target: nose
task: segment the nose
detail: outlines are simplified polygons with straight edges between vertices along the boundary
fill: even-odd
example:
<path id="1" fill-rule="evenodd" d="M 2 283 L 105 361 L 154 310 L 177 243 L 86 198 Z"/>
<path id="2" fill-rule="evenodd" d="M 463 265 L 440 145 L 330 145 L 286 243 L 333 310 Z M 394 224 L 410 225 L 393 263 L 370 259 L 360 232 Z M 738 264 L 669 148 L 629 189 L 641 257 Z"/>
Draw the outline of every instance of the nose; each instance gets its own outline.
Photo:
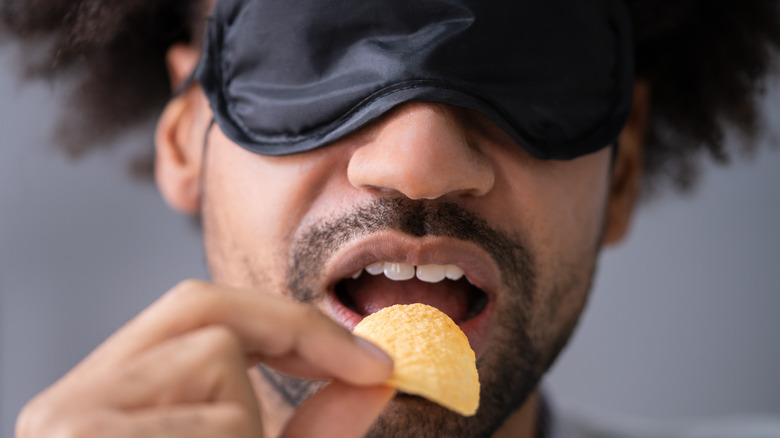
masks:
<path id="1" fill-rule="evenodd" d="M 481 196 L 489 192 L 495 181 L 494 169 L 489 160 L 479 148 L 469 127 L 458 108 L 436 103 L 410 102 L 395 109 L 376 127 L 376 133 L 369 142 L 357 148 L 350 159 L 348 167 L 348 179 L 354 187 L 398 192 L 411 199 L 435 199 L 450 195 L 464 195 Z"/>

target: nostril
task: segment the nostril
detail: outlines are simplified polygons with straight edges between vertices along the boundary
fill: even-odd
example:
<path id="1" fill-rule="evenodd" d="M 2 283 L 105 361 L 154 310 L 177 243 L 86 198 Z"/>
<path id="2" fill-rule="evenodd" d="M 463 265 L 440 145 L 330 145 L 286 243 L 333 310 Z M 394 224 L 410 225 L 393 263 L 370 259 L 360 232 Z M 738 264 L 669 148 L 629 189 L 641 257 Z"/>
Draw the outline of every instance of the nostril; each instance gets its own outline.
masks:
<path id="1" fill-rule="evenodd" d="M 410 199 L 436 199 L 449 195 L 483 196 L 491 190 L 495 181 L 495 174 L 490 163 L 467 160 L 460 162 L 450 161 L 451 155 L 445 155 L 438 160 L 432 159 L 427 164 L 408 157 L 404 159 L 383 157 L 381 153 L 374 157 L 368 157 L 369 150 L 362 149 L 355 152 L 348 165 L 347 176 L 350 183 L 354 188 L 398 192 Z"/>

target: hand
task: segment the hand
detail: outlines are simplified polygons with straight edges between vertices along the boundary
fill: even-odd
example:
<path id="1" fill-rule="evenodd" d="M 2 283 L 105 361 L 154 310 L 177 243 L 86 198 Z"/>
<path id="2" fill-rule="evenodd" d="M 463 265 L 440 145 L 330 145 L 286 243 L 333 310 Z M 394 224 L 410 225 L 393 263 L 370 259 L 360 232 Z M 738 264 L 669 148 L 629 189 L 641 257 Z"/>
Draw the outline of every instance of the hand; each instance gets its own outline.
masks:
<path id="1" fill-rule="evenodd" d="M 393 395 L 393 390 L 381 385 L 392 373 L 392 363 L 388 358 L 312 307 L 278 296 L 224 287 L 197 281 L 185 281 L 170 291 L 113 335 L 65 376 L 25 406 L 17 422 L 17 438 L 62 437 L 263 437 L 263 431 L 257 398 L 247 375 L 248 368 L 261 361 L 283 372 L 301 377 L 333 379 L 332 383 L 316 394 L 295 413 L 287 424 L 282 436 L 312 436 L 355 437 L 363 435 Z"/>

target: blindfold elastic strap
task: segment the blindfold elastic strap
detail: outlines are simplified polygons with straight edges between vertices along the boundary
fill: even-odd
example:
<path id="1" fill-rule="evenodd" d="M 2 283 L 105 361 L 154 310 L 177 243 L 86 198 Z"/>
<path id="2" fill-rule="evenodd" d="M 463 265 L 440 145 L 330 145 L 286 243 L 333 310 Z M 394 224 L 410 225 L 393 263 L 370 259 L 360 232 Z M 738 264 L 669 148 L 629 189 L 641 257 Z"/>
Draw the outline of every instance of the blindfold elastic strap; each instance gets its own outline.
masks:
<path id="1" fill-rule="evenodd" d="M 203 141 L 203 154 L 205 157 L 206 151 L 207 153 L 208 139 L 209 135 L 214 126 L 216 122 L 214 117 L 213 115 L 205 131 Z"/>

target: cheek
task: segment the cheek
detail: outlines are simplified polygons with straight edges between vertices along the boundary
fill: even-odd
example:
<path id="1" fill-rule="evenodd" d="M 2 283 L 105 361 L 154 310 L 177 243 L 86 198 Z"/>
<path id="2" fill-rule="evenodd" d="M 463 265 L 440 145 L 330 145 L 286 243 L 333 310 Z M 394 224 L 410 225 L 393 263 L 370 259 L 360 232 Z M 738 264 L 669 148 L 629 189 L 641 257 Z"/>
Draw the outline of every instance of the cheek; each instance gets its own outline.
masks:
<path id="1" fill-rule="evenodd" d="M 327 166 L 317 165 L 323 161 L 320 157 L 297 156 L 283 157 L 267 157 L 249 152 L 230 142 L 219 130 L 215 129 L 204 164 L 205 168 L 203 210 L 204 235 L 209 268 L 213 279 L 218 282 L 238 286 L 258 286 L 257 283 L 272 284 L 277 288 L 283 287 L 290 237 L 318 195 L 327 176 Z"/>
<path id="2" fill-rule="evenodd" d="M 581 313 L 588 295 L 597 260 L 604 224 L 609 181 L 609 161 L 610 151 L 606 150 L 571 161 L 537 163 L 520 176 L 512 187 L 527 211 L 521 213 L 527 222 L 531 248 L 536 264 L 536 293 L 529 323 L 529 335 L 542 352 L 545 364 L 552 361 L 572 331 Z"/>
<path id="3" fill-rule="evenodd" d="M 534 249 L 545 264 L 573 263 L 583 257 L 592 258 L 598 250 L 602 232 L 608 191 L 609 164 L 610 150 L 605 150 L 573 160 L 541 162 L 537 161 L 521 170 L 515 171 L 508 189 L 511 193 L 511 199 L 519 199 L 517 207 L 531 238 L 536 244 Z"/>
<path id="4" fill-rule="evenodd" d="M 584 304 L 597 259 L 603 227 L 608 188 L 610 151 L 606 150 L 570 161 L 538 161 L 527 158 L 513 159 L 508 155 L 495 162 L 500 163 L 501 175 L 512 175 L 501 178 L 492 203 L 499 214 L 489 219 L 503 224 L 506 229 L 522 229 L 534 261 L 535 288 L 529 324 L 529 334 L 537 346 L 556 345 L 573 327 Z M 551 357 L 555 349 L 543 348 Z"/>
<path id="5" fill-rule="evenodd" d="M 609 182 L 609 170 L 611 151 L 607 149 L 569 161 L 544 161 L 536 160 L 525 154 L 518 154 L 515 149 L 495 147 L 489 157 L 496 170 L 497 176 L 494 188 L 485 199 L 474 199 L 469 201 L 471 209 L 478 212 L 491 223 L 500 224 L 507 230 L 520 229 L 532 243 L 537 256 L 546 259 L 561 257 L 568 258 L 567 254 L 579 248 L 587 249 L 591 253 L 598 248 L 603 228 Z"/>

